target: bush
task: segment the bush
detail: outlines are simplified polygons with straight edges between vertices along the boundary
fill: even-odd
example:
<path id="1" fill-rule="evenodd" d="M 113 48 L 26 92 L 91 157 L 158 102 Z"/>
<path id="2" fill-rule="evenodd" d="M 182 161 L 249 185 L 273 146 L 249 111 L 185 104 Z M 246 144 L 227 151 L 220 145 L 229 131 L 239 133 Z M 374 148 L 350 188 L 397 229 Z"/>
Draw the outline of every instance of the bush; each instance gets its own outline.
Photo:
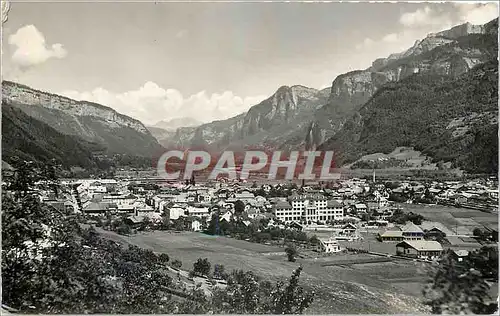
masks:
<path id="1" fill-rule="evenodd" d="M 207 258 L 201 259 L 200 257 L 193 265 L 193 271 L 195 275 L 208 276 L 210 272 L 211 266 L 211 265 Z"/>
<path id="2" fill-rule="evenodd" d="M 132 232 L 132 230 L 130 226 L 124 223 L 122 223 L 117 229 L 116 227 L 116 232 L 121 235 L 130 235 Z"/>
<path id="3" fill-rule="evenodd" d="M 285 252 L 287 256 L 288 261 L 291 262 L 295 262 L 296 260 L 296 258 L 295 258 L 298 253 L 296 249 L 293 245 L 290 245 L 285 248 Z"/>
<path id="4" fill-rule="evenodd" d="M 172 267 L 179 269 L 182 267 L 182 262 L 179 260 L 176 259 L 171 262 Z"/>

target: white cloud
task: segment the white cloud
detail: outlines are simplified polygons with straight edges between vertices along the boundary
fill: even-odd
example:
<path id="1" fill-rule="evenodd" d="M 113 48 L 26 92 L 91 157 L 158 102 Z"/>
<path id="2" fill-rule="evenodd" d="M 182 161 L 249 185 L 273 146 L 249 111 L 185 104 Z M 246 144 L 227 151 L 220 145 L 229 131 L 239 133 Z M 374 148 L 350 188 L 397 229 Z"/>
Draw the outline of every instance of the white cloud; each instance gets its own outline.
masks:
<path id="1" fill-rule="evenodd" d="M 361 49 L 368 48 L 372 46 L 373 46 L 374 42 L 373 40 L 369 38 L 365 38 L 361 44 L 356 45 L 356 49 Z"/>
<path id="2" fill-rule="evenodd" d="M 417 25 L 426 24 L 428 23 L 429 17 L 431 14 L 431 9 L 428 7 L 426 7 L 422 9 L 419 9 L 413 12 L 409 12 L 402 14 L 399 20 L 401 24 L 405 25 L 406 26 L 413 26 Z"/>
<path id="3" fill-rule="evenodd" d="M 405 12 L 399 17 L 400 29 L 396 32 L 387 34 L 378 39 L 374 40 L 367 38 L 360 44 L 355 47 L 359 50 L 369 48 L 374 51 L 378 51 L 381 56 L 387 55 L 396 52 L 405 50 L 412 46 L 415 40 L 423 39 L 430 33 L 434 33 L 449 29 L 454 26 L 468 22 L 475 24 L 483 24 L 490 21 L 498 16 L 498 4 L 490 2 L 485 4 L 477 3 L 456 3 L 445 11 L 440 6 L 426 6 L 410 12 Z"/>
<path id="4" fill-rule="evenodd" d="M 26 25 L 17 30 L 16 33 L 9 36 L 9 43 L 15 47 L 12 57 L 14 63 L 22 67 L 27 67 L 43 63 L 44 62 L 51 58 L 56 58 L 60 59 L 65 57 L 67 55 L 67 51 L 63 48 L 62 44 L 56 43 L 47 48 L 44 35 L 33 25 Z"/>
<path id="5" fill-rule="evenodd" d="M 394 33 L 389 33 L 391 34 L 388 34 L 382 38 L 382 41 L 387 42 L 396 42 L 399 38 L 398 39 L 398 34 Z"/>
<path id="6" fill-rule="evenodd" d="M 179 117 L 190 117 L 203 122 L 209 122 L 215 120 L 228 118 L 242 113 L 266 98 L 266 96 L 242 97 L 235 95 L 230 90 L 220 94 L 215 93 L 209 96 L 204 90 L 186 98 L 176 89 L 165 89 L 152 82 L 148 82 L 138 89 L 121 93 L 113 93 L 102 88 L 98 88 L 88 92 L 66 91 L 62 92 L 61 94 L 73 99 L 80 100 L 85 100 L 102 104 L 113 108 L 119 112 L 138 119 L 147 124 L 153 124 L 161 120 L 167 120 Z"/>
<path id="7" fill-rule="evenodd" d="M 399 20 L 401 24 L 408 28 L 429 27 L 429 26 L 434 27 L 442 28 L 448 26 L 452 24 L 451 18 L 449 12 L 439 12 L 427 6 L 412 12 L 407 12 L 402 14 Z"/>
<path id="8" fill-rule="evenodd" d="M 456 3 L 454 4 L 458 11 L 458 18 L 460 22 L 469 22 L 472 24 L 484 24 L 498 17 L 499 13 L 498 3 L 476 4 L 462 4 Z"/>

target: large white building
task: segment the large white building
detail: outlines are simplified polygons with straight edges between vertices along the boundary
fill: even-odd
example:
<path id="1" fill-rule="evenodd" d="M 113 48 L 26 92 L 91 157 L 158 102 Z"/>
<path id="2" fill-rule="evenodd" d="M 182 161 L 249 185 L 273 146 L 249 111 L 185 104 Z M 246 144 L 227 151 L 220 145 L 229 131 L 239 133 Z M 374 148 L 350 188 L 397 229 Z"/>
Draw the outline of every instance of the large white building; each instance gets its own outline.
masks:
<path id="1" fill-rule="evenodd" d="M 298 195 L 290 197 L 289 201 L 279 201 L 275 207 L 275 212 L 276 218 L 286 223 L 293 222 L 302 222 L 309 223 L 321 221 L 324 222 L 331 220 L 338 220 L 344 218 L 344 213 L 342 205 L 338 202 L 334 200 L 329 200 L 324 196 L 320 194 L 316 194 L 312 195 Z"/>

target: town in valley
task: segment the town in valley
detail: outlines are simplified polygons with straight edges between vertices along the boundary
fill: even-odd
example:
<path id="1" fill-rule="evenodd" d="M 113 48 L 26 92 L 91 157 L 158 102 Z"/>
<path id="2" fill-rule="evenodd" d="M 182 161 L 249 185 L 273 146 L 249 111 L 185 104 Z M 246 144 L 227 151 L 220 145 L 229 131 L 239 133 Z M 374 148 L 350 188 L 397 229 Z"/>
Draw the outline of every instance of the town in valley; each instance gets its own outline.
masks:
<path id="1" fill-rule="evenodd" d="M 326 3 L 192 2 L 83 3 L 2 1 L 2 314 L 498 314 L 498 3 L 414 3 L 336 2 Z"/>

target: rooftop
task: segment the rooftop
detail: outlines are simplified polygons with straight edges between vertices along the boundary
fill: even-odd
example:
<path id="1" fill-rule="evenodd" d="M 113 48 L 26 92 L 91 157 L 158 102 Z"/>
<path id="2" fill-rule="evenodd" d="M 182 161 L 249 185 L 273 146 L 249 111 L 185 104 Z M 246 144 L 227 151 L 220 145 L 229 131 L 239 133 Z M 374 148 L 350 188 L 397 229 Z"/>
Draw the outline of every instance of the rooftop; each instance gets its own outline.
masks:
<path id="1" fill-rule="evenodd" d="M 381 237 L 402 237 L 402 231 L 398 230 L 387 230 L 380 234 Z"/>
<path id="2" fill-rule="evenodd" d="M 419 251 L 442 251 L 443 249 L 440 243 L 436 241 L 416 240 L 413 240 L 409 241 L 404 241 L 398 244 L 397 247 L 402 246 L 400 245 L 406 244 L 415 249 Z"/>
<path id="3" fill-rule="evenodd" d="M 419 227 L 413 223 L 411 222 L 408 223 L 402 227 L 402 231 L 405 232 L 414 232 L 423 233 L 423 230 Z"/>
<path id="4" fill-rule="evenodd" d="M 276 204 L 276 208 L 279 209 L 291 209 L 292 207 L 289 202 L 285 201 L 278 201 Z"/>

